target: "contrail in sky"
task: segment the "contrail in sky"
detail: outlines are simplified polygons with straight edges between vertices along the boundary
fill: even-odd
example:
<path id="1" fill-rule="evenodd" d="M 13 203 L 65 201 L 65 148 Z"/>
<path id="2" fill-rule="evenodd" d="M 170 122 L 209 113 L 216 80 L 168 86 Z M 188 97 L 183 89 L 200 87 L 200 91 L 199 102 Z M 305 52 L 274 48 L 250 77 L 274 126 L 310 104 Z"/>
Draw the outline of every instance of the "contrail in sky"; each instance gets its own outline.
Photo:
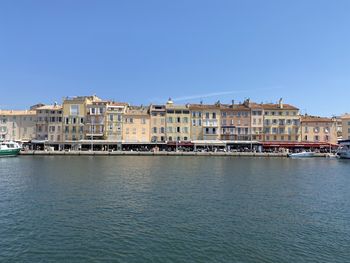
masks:
<path id="1" fill-rule="evenodd" d="M 186 100 L 199 99 L 213 97 L 217 96 L 234 94 L 250 92 L 254 91 L 264 91 L 269 90 L 284 89 L 281 87 L 272 87 L 268 88 L 265 88 L 249 90 L 244 90 L 226 91 L 217 92 L 202 94 L 194 95 L 179 97 L 171 99 L 174 101 L 182 101 Z"/>

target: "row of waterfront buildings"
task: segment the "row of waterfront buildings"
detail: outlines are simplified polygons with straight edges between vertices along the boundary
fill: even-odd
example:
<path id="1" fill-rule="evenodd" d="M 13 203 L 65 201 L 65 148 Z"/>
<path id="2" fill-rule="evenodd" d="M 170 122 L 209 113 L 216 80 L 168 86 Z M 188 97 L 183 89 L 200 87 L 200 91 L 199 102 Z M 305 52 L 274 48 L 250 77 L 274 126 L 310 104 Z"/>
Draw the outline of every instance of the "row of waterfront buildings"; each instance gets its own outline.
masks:
<path id="1" fill-rule="evenodd" d="M 212 104 L 192 104 L 178 105 L 173 103 L 170 98 L 166 104 L 152 104 L 148 106 L 132 106 L 126 103 L 104 100 L 95 96 L 81 96 L 63 99 L 62 106 L 56 103 L 52 105 L 36 104 L 28 110 L 0 110 L 0 140 L 13 140 L 25 143 L 53 145 L 58 147 L 69 147 L 87 145 L 114 145 L 118 147 L 125 145 L 152 145 L 189 146 L 194 144 L 204 146 L 229 144 L 250 147 L 254 145 L 262 145 L 266 147 L 325 147 L 329 145 L 336 145 L 338 140 L 341 136 L 346 139 L 350 138 L 350 115 L 345 115 L 341 118 L 300 115 L 298 107 L 284 103 L 281 98 L 278 103 L 254 103 L 248 99 L 241 103 L 223 104 L 219 102 Z"/>

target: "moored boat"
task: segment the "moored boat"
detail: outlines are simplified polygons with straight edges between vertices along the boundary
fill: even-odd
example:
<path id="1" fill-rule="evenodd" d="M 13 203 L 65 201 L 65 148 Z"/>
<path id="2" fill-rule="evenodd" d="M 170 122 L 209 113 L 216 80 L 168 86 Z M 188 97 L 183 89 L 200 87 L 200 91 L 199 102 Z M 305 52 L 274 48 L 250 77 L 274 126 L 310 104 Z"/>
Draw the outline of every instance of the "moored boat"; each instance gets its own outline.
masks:
<path id="1" fill-rule="evenodd" d="M 19 153 L 21 148 L 18 143 L 10 141 L 11 142 L 1 142 L 0 145 L 0 157 L 6 157 L 17 156 Z"/>
<path id="2" fill-rule="evenodd" d="M 343 140 L 339 142 L 340 146 L 337 152 L 337 155 L 340 157 L 338 158 L 345 159 L 350 159 L 350 140 Z"/>
<path id="3" fill-rule="evenodd" d="M 288 154 L 288 157 L 293 158 L 307 158 L 314 157 L 315 155 L 315 153 L 313 152 L 309 152 L 303 151 L 305 152 L 295 153 Z"/>

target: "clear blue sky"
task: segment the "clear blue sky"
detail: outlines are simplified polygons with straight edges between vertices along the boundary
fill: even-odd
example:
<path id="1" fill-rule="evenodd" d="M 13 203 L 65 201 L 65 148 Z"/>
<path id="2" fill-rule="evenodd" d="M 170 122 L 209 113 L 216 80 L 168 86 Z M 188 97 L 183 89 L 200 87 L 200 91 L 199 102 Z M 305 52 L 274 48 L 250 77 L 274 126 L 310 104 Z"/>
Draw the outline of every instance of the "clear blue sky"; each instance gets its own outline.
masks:
<path id="1" fill-rule="evenodd" d="M 25 108 L 38 102 L 49 103 L 56 101 L 61 102 L 64 96 L 97 94 L 101 97 L 138 104 L 147 104 L 151 102 L 163 102 L 170 96 L 179 103 L 203 101 L 208 104 L 219 99 L 223 102 L 241 101 L 248 97 L 257 102 L 275 102 L 282 96 L 286 103 L 294 104 L 310 114 L 331 115 L 350 111 L 350 0 L 312 0 L 275 1 L 193 0 L 124 0 L 98 0 L 94 1 L 84 0 L 33 1 L 2 0 L 0 6 L 0 108 Z"/>

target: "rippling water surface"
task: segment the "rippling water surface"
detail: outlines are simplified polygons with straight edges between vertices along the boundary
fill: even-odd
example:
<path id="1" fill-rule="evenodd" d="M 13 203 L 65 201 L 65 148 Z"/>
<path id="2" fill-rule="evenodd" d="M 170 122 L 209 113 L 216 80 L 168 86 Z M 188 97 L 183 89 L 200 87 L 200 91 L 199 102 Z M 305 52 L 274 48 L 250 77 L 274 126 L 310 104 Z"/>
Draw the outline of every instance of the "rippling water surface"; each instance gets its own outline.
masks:
<path id="1" fill-rule="evenodd" d="M 350 161 L 315 159 L 301 160 L 211 157 L 34 157 L 25 156 L 16 158 L 0 158 L 0 262 L 225 262 L 350 262 Z"/>

